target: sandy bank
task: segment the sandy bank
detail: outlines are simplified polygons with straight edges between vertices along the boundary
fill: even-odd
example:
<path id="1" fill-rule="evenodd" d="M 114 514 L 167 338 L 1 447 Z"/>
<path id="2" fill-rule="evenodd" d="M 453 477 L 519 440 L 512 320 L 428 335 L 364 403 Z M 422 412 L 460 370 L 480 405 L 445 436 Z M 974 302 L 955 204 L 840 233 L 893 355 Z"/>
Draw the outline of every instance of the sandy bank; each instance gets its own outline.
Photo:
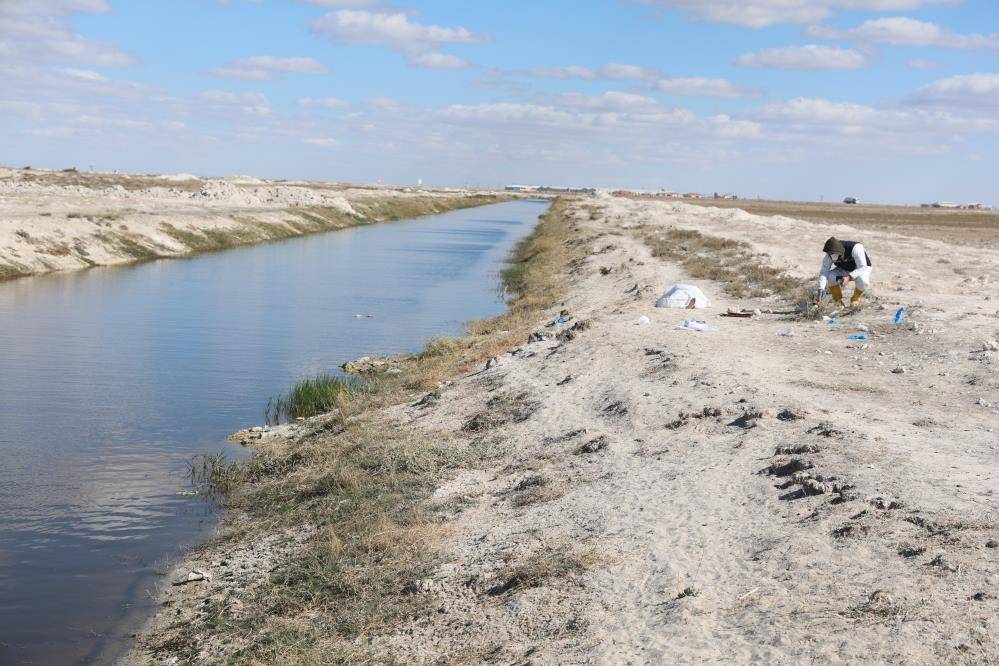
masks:
<path id="1" fill-rule="evenodd" d="M 490 192 L 353 186 L 319 183 L 267 181 L 246 177 L 204 179 L 185 174 L 158 176 L 96 174 L 0 168 L 0 279 L 54 271 L 115 264 L 160 257 L 172 257 L 365 224 L 442 212 L 501 200 Z"/>
<path id="2" fill-rule="evenodd" d="M 682 663 L 763 661 L 769 663 L 993 663 L 999 659 L 999 434 L 995 433 L 999 401 L 999 307 L 993 297 L 999 252 L 892 233 L 671 203 L 595 198 L 570 202 L 558 211 L 567 228 L 522 249 L 515 273 L 558 254 L 561 292 L 520 292 L 516 317 L 475 328 L 473 337 L 398 363 L 404 370 L 379 403 L 280 429 L 243 434 L 271 472 L 254 477 L 221 538 L 184 562 L 172 577 L 198 567 L 213 580 L 169 588 L 166 605 L 129 661 L 218 663 L 230 657 L 299 663 L 341 659 L 402 662 Z M 653 257 L 645 238 L 673 227 L 745 242 L 766 263 L 807 279 L 819 268 L 821 242 L 830 235 L 863 240 L 876 259 L 876 287 L 861 312 L 840 317 L 838 325 L 774 313 L 741 320 L 718 316 L 729 308 L 783 310 L 775 295 L 732 296 L 731 284 L 694 280 L 713 300 L 712 309 L 696 311 L 718 330 L 702 334 L 674 328 L 692 313 L 652 307 L 666 285 L 691 278 L 681 265 Z M 328 507 L 355 497 L 348 488 L 394 489 L 429 449 L 441 463 L 383 512 L 349 514 L 357 523 L 333 522 Z M 406 438 L 410 444 L 351 477 L 343 473 L 360 443 Z M 296 529 L 255 505 L 263 496 L 295 515 Z M 890 317 L 903 304 L 911 321 L 896 327 Z M 564 307 L 572 320 L 546 328 Z M 847 339 L 863 328 L 872 336 L 867 342 Z M 303 553 L 320 565 L 303 569 Z"/>

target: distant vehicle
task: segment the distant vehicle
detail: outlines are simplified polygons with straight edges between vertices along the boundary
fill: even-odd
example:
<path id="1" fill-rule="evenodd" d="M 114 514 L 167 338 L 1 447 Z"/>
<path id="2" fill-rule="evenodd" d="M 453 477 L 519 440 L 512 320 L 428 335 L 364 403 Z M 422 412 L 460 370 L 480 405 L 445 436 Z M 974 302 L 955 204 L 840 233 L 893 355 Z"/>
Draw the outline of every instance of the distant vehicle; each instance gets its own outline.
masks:
<path id="1" fill-rule="evenodd" d="M 853 197 L 846 197 L 843 201 L 844 204 L 857 204 L 858 202 L 857 198 Z"/>

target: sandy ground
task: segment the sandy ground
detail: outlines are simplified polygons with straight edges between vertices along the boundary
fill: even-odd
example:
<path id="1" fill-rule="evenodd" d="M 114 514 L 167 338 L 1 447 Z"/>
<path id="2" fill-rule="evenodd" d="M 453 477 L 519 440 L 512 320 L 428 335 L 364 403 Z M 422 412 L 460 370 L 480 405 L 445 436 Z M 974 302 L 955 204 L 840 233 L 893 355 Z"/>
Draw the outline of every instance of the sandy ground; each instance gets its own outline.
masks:
<path id="1" fill-rule="evenodd" d="M 819 663 L 999 663 L 999 419 L 999 301 L 992 298 L 999 253 L 929 239 L 672 203 L 596 198 L 572 205 L 579 232 L 593 250 L 575 270 L 569 300 L 574 334 L 525 344 L 493 364 L 446 387 L 436 405 L 396 407 L 391 416 L 412 427 L 458 431 L 502 395 L 521 404 L 523 419 L 477 435 L 506 452 L 489 466 L 458 473 L 436 492 L 433 502 L 452 508 L 442 566 L 414 586 L 438 611 L 371 639 L 371 649 L 401 663 Z M 672 283 L 685 280 L 680 267 L 653 258 L 634 230 L 643 225 L 683 227 L 751 242 L 778 266 L 802 276 L 816 273 L 827 236 L 863 240 L 874 260 L 874 290 L 864 309 L 834 325 L 766 314 L 746 320 L 720 317 L 729 308 L 776 308 L 772 301 L 729 299 L 717 283 L 696 282 L 713 300 L 710 310 L 656 310 L 654 300 Z M 576 558 L 585 566 L 507 592 L 496 588 L 519 563 Z M 709 321 L 717 330 L 691 333 L 674 327 L 691 316 Z M 890 318 L 902 304 L 912 309 L 911 323 L 894 327 Z M 874 334 L 867 343 L 847 339 L 862 324 Z M 531 488 L 542 488 L 533 502 L 517 501 Z"/>
<path id="2" fill-rule="evenodd" d="M 447 659 L 472 644 L 499 662 L 588 663 L 818 662 L 993 663 L 999 658 L 999 556 L 996 511 L 999 506 L 998 355 L 983 348 L 999 335 L 999 302 L 991 299 L 999 254 L 903 237 L 675 204 L 603 199 L 578 204 L 597 207 L 596 220 L 580 213 L 581 233 L 594 235 L 595 252 L 581 268 L 567 307 L 590 326 L 570 341 L 532 343 L 481 374 L 458 382 L 432 411 L 409 409 L 410 417 L 424 428 L 459 427 L 499 391 L 516 392 L 538 407 L 527 421 L 506 427 L 501 437 L 514 447 L 511 457 L 492 469 L 463 474 L 438 491 L 438 500 L 468 504 L 455 520 L 449 560 L 425 586 L 439 613 L 379 643 L 402 661 Z M 719 330 L 703 334 L 673 328 L 692 313 L 652 307 L 667 285 L 685 278 L 676 266 L 660 263 L 626 230 L 638 225 L 672 225 L 753 242 L 779 265 L 804 276 L 818 270 L 822 241 L 830 235 L 864 240 L 876 260 L 876 298 L 846 325 L 786 321 L 771 315 L 750 319 L 720 318 L 727 308 L 769 307 L 772 303 L 727 300 L 718 284 L 699 283 L 714 299 L 712 309 L 695 311 Z M 500 599 L 477 593 L 510 564 L 560 549 L 587 553 L 599 562 L 584 573 Z M 912 325 L 876 337 L 863 349 L 849 349 L 853 323 L 886 324 L 899 305 L 918 306 Z M 525 508 L 511 505 L 512 489 L 536 474 L 565 494 Z M 825 494 L 805 495 L 796 467 L 819 479 Z M 778 447 L 807 447 L 815 452 L 775 456 Z M 592 454 L 579 451 L 602 436 L 608 446 Z M 777 336 L 792 325 L 795 337 Z"/>
<path id="3" fill-rule="evenodd" d="M 204 250 L 293 236 L 320 230 L 377 221 L 364 212 L 364 203 L 432 198 L 441 202 L 441 210 L 448 209 L 447 201 L 470 195 L 472 191 L 343 186 L 330 183 L 266 181 L 244 176 L 209 179 L 186 174 L 160 175 L 102 174 L 0 168 L 0 278 L 123 263 L 145 258 L 178 256 Z M 320 219 L 314 216 L 317 210 L 324 211 Z"/>

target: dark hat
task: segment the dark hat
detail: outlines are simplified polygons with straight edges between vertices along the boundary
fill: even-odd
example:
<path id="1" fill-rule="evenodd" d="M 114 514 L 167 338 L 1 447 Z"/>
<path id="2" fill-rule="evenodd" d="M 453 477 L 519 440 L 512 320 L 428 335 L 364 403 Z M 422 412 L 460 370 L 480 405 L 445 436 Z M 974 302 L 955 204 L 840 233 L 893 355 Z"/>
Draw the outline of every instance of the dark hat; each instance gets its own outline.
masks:
<path id="1" fill-rule="evenodd" d="M 834 237 L 830 237 L 825 243 L 823 247 L 823 251 L 828 254 L 833 254 L 844 255 L 846 251 L 842 242 Z"/>

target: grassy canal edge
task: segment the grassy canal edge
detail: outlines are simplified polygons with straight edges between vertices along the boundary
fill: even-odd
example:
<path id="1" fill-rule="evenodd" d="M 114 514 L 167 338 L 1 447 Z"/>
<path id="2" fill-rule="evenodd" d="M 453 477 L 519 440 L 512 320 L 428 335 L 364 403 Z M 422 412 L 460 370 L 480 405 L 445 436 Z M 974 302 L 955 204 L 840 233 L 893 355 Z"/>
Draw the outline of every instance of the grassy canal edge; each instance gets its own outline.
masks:
<path id="1" fill-rule="evenodd" d="M 160 598 L 161 608 L 143 629 L 125 663 L 318 663 L 365 661 L 380 658 L 370 639 L 432 611 L 421 596 L 408 590 L 442 560 L 439 544 L 444 536 L 446 516 L 425 502 L 440 484 L 459 469 L 472 467 L 505 454 L 464 432 L 429 432 L 401 423 L 393 413 L 406 404 L 436 402 L 451 380 L 524 342 L 540 321 L 565 298 L 571 263 L 584 254 L 585 240 L 572 239 L 566 199 L 555 200 L 531 234 L 517 244 L 501 276 L 511 297 L 504 314 L 471 323 L 463 337 L 434 339 L 422 352 L 392 358 L 393 373 L 381 373 L 365 382 L 307 379 L 286 395 L 281 404 L 286 416 L 307 418 L 268 430 L 252 429 L 233 436 L 251 449 L 253 456 L 241 462 L 206 456 L 192 463 L 192 480 L 207 497 L 228 509 L 214 537 L 191 553 L 169 573 Z M 511 586 L 523 580 L 523 572 L 511 572 Z"/>

